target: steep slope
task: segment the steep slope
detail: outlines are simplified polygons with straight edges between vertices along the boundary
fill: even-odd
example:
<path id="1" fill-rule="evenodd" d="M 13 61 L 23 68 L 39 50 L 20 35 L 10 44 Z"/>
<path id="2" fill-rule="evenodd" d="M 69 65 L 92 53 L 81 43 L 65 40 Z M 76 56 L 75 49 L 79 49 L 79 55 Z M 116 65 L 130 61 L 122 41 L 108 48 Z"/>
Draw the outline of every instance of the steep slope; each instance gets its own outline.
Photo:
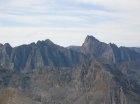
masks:
<path id="1" fill-rule="evenodd" d="M 12 48 L 9 44 L 2 45 L 0 48 L 0 63 L 1 67 L 9 69 L 15 69 L 20 70 L 27 69 L 25 70 L 34 69 L 44 66 L 59 67 L 72 67 L 81 62 L 85 59 L 85 56 L 74 51 L 64 48 L 53 43 L 49 40 L 44 40 L 46 41 L 39 41 L 35 44 L 36 43 L 32 43 L 28 45 L 23 45 L 16 47 Z"/>
<path id="2" fill-rule="evenodd" d="M 126 61 L 136 61 L 136 60 L 140 61 L 140 54 L 137 52 L 125 47 L 121 47 L 119 48 L 114 44 L 107 44 L 103 42 L 101 42 L 94 37 L 92 36 L 87 36 L 85 40 L 85 41 L 81 47 L 80 52 L 85 54 L 92 58 L 93 57 L 94 57 L 106 63 L 118 63 Z"/>
<path id="3" fill-rule="evenodd" d="M 13 67 L 13 65 L 10 61 L 11 51 L 12 53 L 12 47 L 7 43 L 3 45 L 1 43 L 0 48 L 0 66 L 3 66 L 4 68 L 9 67 L 7 68 Z"/>
<path id="4" fill-rule="evenodd" d="M 80 51 L 79 52 L 83 53 L 89 57 L 90 59 L 94 59 L 95 58 L 99 60 L 97 61 L 101 61 L 100 62 L 112 67 L 112 70 L 116 69 L 118 71 L 123 74 L 121 76 L 116 73 L 116 71 L 112 73 L 117 76 L 120 76 L 120 78 L 125 76 L 128 81 L 129 85 L 130 84 L 128 89 L 132 92 L 138 93 L 139 96 L 140 92 L 140 73 L 140 64 L 139 66 L 140 60 L 140 53 L 137 51 L 136 50 L 125 47 L 118 47 L 114 44 L 108 44 L 101 42 L 94 37 L 92 36 L 87 36 L 85 40 L 85 41 L 81 47 Z M 134 104 L 132 103 L 131 103 L 129 104 Z M 125 88 L 127 87 L 126 85 Z M 124 83 L 123 81 L 122 83 Z"/>
<path id="5" fill-rule="evenodd" d="M 140 54 L 132 49 L 124 47 L 118 47 L 114 44 L 107 44 L 98 40 L 92 36 L 87 36 L 84 43 L 81 47 L 76 47 L 74 46 L 66 48 L 59 46 L 55 44 L 49 40 L 41 41 L 36 42 L 38 43 L 32 43 L 28 45 L 23 45 L 16 47 L 12 48 L 9 44 L 0 45 L 0 103 L 5 104 L 11 103 L 16 104 L 64 104 L 139 104 L 140 102 Z"/>
<path id="6" fill-rule="evenodd" d="M 15 72 L 12 72 L 8 71 L 11 73 L 9 77 L 10 81 L 6 83 L 9 87 L 13 87 L 15 92 L 15 90 L 20 91 L 20 92 L 11 94 L 13 101 L 20 101 L 22 102 L 24 98 L 29 104 L 33 102 L 44 104 L 55 104 L 53 103 L 62 104 L 139 104 L 140 100 L 140 95 L 139 93 L 134 91 L 136 89 L 132 87 L 135 85 L 132 82 L 128 83 L 129 81 L 125 75 L 124 75 L 118 70 L 112 67 L 104 65 L 96 61 L 97 60 L 90 61 L 86 60 L 88 61 L 82 63 L 82 64 L 71 70 L 65 69 L 67 68 L 55 69 L 54 68 L 40 69 L 36 70 L 29 73 L 21 73 L 15 74 Z M 0 97 L 1 98 L 6 95 L 1 94 Z M 21 94 L 21 90 L 22 88 L 22 92 Z M 12 97 L 15 96 L 16 94 L 16 97 Z M 2 79 L 5 80 L 5 78 Z"/>

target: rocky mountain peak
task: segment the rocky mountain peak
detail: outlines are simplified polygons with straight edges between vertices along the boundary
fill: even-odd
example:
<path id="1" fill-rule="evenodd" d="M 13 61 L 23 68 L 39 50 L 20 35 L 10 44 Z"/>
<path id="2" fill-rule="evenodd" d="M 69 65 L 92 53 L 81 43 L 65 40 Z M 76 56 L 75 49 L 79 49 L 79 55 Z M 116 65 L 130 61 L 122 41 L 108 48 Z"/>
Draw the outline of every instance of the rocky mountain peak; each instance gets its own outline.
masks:
<path id="1" fill-rule="evenodd" d="M 4 51 L 3 49 L 4 52 L 5 50 L 5 54 L 10 55 L 12 50 L 12 48 L 10 44 L 9 43 L 5 43 L 3 46 Z"/>
<path id="2" fill-rule="evenodd" d="M 92 35 L 88 35 L 85 40 L 84 44 L 91 44 L 97 42 L 95 43 L 100 42 L 100 41 L 93 36 Z"/>
<path id="3" fill-rule="evenodd" d="M 4 47 L 9 49 L 10 48 L 11 49 L 12 48 L 9 43 L 5 43 L 4 46 Z"/>
<path id="4" fill-rule="evenodd" d="M 99 40 L 92 36 L 90 36 L 88 35 L 85 40 L 85 41 L 82 46 L 81 48 L 81 52 L 88 55 L 97 57 L 100 56 L 107 46 L 107 44 L 99 41 Z"/>
<path id="5" fill-rule="evenodd" d="M 2 47 L 4 45 L 0 43 L 0 47 Z"/>
<path id="6" fill-rule="evenodd" d="M 47 43 L 54 44 L 50 39 L 46 39 L 45 42 Z"/>
<path id="7" fill-rule="evenodd" d="M 105 62 L 106 63 L 118 63 L 126 61 L 130 60 L 128 61 L 140 60 L 140 55 L 134 51 L 131 51 L 129 48 L 125 47 L 119 47 L 115 44 L 110 43 L 108 44 L 107 44 L 103 42 L 101 42 L 95 38 L 96 37 L 90 36 L 88 35 L 85 40 L 85 41 L 82 46 L 81 45 L 80 52 L 81 52 L 89 56 L 90 57 L 95 57 Z"/>
<path id="8" fill-rule="evenodd" d="M 50 45 L 48 46 L 52 45 L 50 46 L 56 45 L 49 39 L 45 39 L 47 40 L 39 41 L 41 40 L 37 41 L 37 43 L 36 44 L 40 46 L 43 46 Z"/>

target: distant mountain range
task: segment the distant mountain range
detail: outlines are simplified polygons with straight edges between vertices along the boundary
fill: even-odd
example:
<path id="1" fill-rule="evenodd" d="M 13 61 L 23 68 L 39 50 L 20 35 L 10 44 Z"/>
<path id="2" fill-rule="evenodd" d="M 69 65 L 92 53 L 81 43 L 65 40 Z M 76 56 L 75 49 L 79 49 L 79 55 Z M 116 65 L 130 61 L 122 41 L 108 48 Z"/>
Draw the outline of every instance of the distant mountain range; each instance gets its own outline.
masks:
<path id="1" fill-rule="evenodd" d="M 101 42 L 93 36 L 87 36 L 82 46 L 76 46 L 64 47 L 57 45 L 48 39 L 44 41 L 40 41 L 26 45 L 22 45 L 17 47 L 11 47 L 8 43 L 4 44 L 0 44 L 0 104 L 140 104 L 140 48 L 134 47 L 119 47 L 114 44 Z"/>

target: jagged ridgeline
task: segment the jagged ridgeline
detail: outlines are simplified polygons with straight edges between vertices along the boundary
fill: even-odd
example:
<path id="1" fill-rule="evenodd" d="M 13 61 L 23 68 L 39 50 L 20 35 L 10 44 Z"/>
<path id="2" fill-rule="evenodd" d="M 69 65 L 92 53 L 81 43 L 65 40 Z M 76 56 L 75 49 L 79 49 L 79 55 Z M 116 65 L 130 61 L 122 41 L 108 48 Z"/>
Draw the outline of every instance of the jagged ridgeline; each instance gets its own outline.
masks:
<path id="1" fill-rule="evenodd" d="M 11 47 L 8 43 L 0 45 L 0 104 L 140 104 L 140 53 L 138 47 L 119 47 L 114 44 L 101 42 L 93 36 L 87 36 L 82 46 L 76 46 L 64 47 L 57 45 L 48 39 L 44 41 L 39 41 L 36 43 L 32 43 L 27 45 L 23 45 L 15 47 Z"/>

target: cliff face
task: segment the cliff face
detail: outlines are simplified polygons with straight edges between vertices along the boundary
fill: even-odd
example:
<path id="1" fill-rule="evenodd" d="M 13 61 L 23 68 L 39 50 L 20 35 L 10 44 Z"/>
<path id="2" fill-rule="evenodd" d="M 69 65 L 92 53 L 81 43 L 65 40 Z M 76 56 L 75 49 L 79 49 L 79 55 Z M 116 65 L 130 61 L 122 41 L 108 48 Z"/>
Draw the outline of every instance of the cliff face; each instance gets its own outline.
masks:
<path id="1" fill-rule="evenodd" d="M 28 45 L 23 45 L 16 47 L 12 48 L 9 44 L 6 44 L 1 46 L 0 55 L 0 61 L 1 67 L 14 70 L 25 70 L 36 69 L 43 66 L 62 67 L 60 66 L 67 67 L 72 67 L 81 62 L 84 61 L 85 57 L 84 55 L 80 54 L 77 52 L 70 50 L 67 49 L 57 45 L 53 43 L 49 40 L 44 40 L 46 41 L 39 41 L 35 44 L 36 43 L 32 43 Z"/>
<path id="2" fill-rule="evenodd" d="M 80 52 L 85 54 L 89 56 L 90 57 L 94 57 L 101 60 L 101 61 L 105 61 L 104 62 L 109 64 L 112 63 L 110 64 L 114 63 L 118 63 L 128 61 L 134 61 L 139 60 L 140 62 L 140 54 L 137 52 L 126 47 L 120 47 L 120 48 L 118 47 L 114 44 L 107 44 L 103 42 L 101 42 L 94 37 L 92 36 L 87 36 L 84 43 L 83 44 L 80 49 Z"/>
<path id="3" fill-rule="evenodd" d="M 38 43 L 32 43 L 28 45 L 23 45 L 16 47 L 12 48 L 9 44 L 0 45 L 0 104 L 37 104 L 139 104 L 140 102 L 140 64 L 139 66 L 140 55 L 139 53 L 129 48 L 123 47 L 118 47 L 114 44 L 108 44 L 101 42 L 92 36 L 87 36 L 82 46 L 78 47 L 73 46 L 68 48 L 61 47 L 53 43 L 49 40 L 41 41 L 36 42 Z"/>

